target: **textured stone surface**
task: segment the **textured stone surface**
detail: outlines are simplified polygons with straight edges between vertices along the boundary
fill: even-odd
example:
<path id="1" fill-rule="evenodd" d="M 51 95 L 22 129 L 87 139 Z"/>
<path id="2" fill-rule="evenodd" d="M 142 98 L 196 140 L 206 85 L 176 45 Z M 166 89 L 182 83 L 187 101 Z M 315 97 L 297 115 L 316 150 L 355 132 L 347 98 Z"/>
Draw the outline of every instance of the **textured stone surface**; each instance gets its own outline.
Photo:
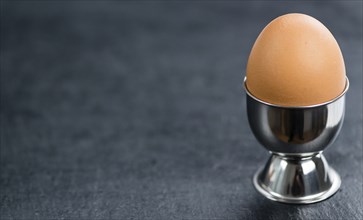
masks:
<path id="1" fill-rule="evenodd" d="M 232 2 L 163 3 L 159 2 L 105 2 L 79 1 L 78 3 L 47 2 L 6 1 L 1 4 L 1 138 L 0 219 L 290 219 L 363 219 L 362 165 L 362 1 L 323 3 L 309 1 L 304 3 Z M 342 132 L 335 143 L 325 153 L 327 160 L 341 175 L 343 182 L 340 191 L 329 200 L 317 204 L 297 206 L 272 202 L 259 195 L 252 186 L 251 176 L 267 159 L 268 153 L 257 143 L 248 126 L 245 109 L 245 96 L 242 85 L 247 58 L 254 41 L 264 26 L 275 17 L 288 12 L 304 12 L 322 21 L 334 34 L 342 49 L 351 85 L 347 98 L 347 113 Z"/>

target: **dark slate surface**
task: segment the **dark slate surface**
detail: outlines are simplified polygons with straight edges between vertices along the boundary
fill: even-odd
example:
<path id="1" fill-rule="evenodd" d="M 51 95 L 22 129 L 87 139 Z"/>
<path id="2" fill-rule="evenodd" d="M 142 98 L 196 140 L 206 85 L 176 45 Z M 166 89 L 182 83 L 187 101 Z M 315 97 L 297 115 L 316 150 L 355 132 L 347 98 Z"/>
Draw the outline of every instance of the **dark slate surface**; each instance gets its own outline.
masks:
<path id="1" fill-rule="evenodd" d="M 1 2 L 1 182 L 0 219 L 7 219 L 359 219 L 363 218 L 362 191 L 362 1 L 323 3 L 311 1 L 303 3 L 231 2 L 164 3 L 160 2 L 105 2 L 78 1 L 78 3 L 46 2 Z M 329 200 L 318 204 L 298 206 L 272 202 L 259 195 L 253 188 L 251 178 L 258 167 L 265 163 L 269 153 L 256 143 L 247 123 L 242 82 L 248 54 L 257 35 L 271 19 L 288 12 L 303 12 L 316 17 L 330 28 L 342 48 L 351 85 L 347 100 L 347 113 L 342 132 L 334 145 L 325 152 L 328 161 L 341 174 L 343 181 L 340 191 Z"/>

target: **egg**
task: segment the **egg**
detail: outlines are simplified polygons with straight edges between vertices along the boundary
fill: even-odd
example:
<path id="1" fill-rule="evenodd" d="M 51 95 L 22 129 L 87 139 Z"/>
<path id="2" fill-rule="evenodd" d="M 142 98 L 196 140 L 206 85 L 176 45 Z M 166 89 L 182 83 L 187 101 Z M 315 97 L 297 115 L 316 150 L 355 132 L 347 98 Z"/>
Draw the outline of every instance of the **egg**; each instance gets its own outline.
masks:
<path id="1" fill-rule="evenodd" d="M 265 102 L 281 106 L 308 106 L 315 105 L 327 102 L 337 97 L 344 91 L 346 82 L 344 60 L 339 46 L 333 35 L 321 22 L 310 16 L 297 13 L 283 15 L 270 22 L 262 31 L 259 35 L 253 46 L 247 63 L 246 74 L 246 87 L 250 94 L 259 99 Z"/>

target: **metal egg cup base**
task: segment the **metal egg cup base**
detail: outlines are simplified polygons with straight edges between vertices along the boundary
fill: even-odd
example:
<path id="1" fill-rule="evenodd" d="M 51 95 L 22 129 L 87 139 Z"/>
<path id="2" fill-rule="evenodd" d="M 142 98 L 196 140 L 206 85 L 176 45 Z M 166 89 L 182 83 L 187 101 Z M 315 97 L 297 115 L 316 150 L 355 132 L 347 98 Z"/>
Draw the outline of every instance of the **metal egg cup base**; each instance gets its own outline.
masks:
<path id="1" fill-rule="evenodd" d="M 341 180 L 338 174 L 334 169 L 330 168 L 323 155 L 320 152 L 311 156 L 285 156 L 272 153 L 265 167 L 260 168 L 253 177 L 253 183 L 258 192 L 271 200 L 285 203 L 296 204 L 306 204 L 315 203 L 329 198 L 337 192 L 341 184 Z"/>

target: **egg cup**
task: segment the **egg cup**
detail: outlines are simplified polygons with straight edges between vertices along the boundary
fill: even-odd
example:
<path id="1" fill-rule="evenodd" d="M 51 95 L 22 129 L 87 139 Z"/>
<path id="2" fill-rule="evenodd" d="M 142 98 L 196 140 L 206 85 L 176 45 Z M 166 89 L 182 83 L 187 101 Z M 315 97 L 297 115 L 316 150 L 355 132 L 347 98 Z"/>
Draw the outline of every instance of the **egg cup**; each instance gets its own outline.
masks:
<path id="1" fill-rule="evenodd" d="M 255 97 L 248 91 L 245 77 L 244 84 L 247 95 L 247 110 L 249 123 L 252 131 L 257 139 L 271 154 L 270 158 L 265 166 L 259 169 L 253 178 L 253 183 L 258 192 L 271 200 L 287 203 L 302 204 L 306 204 L 318 202 L 326 199 L 336 193 L 341 184 L 341 179 L 337 172 L 329 166 L 322 153 L 336 138 L 342 126 L 345 112 L 345 94 L 349 87 L 349 82 L 347 77 L 344 91 L 338 97 L 328 102 L 310 106 L 283 107 L 265 102 Z"/>

